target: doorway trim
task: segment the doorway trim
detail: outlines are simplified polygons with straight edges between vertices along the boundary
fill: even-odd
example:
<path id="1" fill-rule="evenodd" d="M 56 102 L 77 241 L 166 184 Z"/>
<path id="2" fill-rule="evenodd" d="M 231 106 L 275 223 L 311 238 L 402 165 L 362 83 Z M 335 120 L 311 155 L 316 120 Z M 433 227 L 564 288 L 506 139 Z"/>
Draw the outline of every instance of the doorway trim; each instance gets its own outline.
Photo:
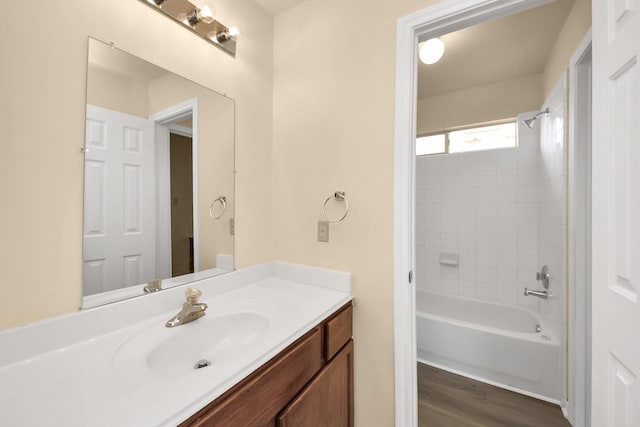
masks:
<path id="1" fill-rule="evenodd" d="M 568 269 L 568 328 L 569 342 L 567 363 L 568 383 L 568 401 L 566 405 L 568 418 L 572 425 L 583 426 L 590 426 L 591 398 L 591 385 L 590 381 L 591 365 L 591 272 L 588 266 L 591 259 L 591 216 L 590 184 L 591 180 L 591 95 L 592 34 L 590 29 L 580 43 L 569 61 L 569 93 L 568 186 Z"/>
<path id="2" fill-rule="evenodd" d="M 156 256 L 161 262 L 157 265 L 164 266 L 168 271 L 158 271 L 158 277 L 172 277 L 171 270 L 171 206 L 169 164 L 169 145 L 170 133 L 188 134 L 189 132 L 175 124 L 191 116 L 192 120 L 192 128 L 190 134 L 192 141 L 193 221 L 194 271 L 199 271 L 199 209 L 198 160 L 199 111 L 197 97 L 153 114 L 149 118 L 156 123 L 156 143 L 157 151 L 156 163 L 158 173 L 157 186 L 157 202 L 156 211 L 158 215 L 156 238 L 157 244 Z"/>
<path id="3" fill-rule="evenodd" d="M 395 375 L 395 425 L 405 427 L 416 427 L 418 422 L 417 403 L 417 393 L 415 311 L 415 281 L 413 277 L 415 269 L 415 149 L 417 102 L 418 64 L 417 52 L 419 42 L 468 27 L 546 4 L 553 0 L 446 0 L 432 6 L 401 18 L 397 21 L 396 36 L 395 128 L 394 135 L 394 345 Z"/>

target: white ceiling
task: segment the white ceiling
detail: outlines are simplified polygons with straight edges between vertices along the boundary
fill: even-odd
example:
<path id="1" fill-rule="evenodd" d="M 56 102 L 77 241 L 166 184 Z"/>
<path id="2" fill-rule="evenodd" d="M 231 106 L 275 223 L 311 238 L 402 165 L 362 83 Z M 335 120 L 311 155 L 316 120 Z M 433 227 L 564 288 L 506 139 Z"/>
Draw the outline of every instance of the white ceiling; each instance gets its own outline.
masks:
<path id="1" fill-rule="evenodd" d="M 418 98 L 474 87 L 542 72 L 557 37 L 575 0 L 558 0 L 547 5 L 494 21 L 467 28 L 441 37 L 445 45 L 445 52 L 443 57 L 438 63 L 431 65 L 420 64 L 419 71 Z"/>
<path id="2" fill-rule="evenodd" d="M 275 16 L 283 12 L 296 6 L 306 0 L 255 0 L 257 4 L 267 11 L 270 15 Z"/>

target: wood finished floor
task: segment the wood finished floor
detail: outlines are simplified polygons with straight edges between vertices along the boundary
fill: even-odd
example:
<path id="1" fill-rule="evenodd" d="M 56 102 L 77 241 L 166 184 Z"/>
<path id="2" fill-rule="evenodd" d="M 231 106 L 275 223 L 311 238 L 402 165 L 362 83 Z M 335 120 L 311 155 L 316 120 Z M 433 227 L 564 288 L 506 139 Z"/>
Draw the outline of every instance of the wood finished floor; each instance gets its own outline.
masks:
<path id="1" fill-rule="evenodd" d="M 571 427 L 570 423 L 563 416 L 558 406 L 447 372 L 422 364 L 418 362 L 418 407 L 420 427 Z"/>

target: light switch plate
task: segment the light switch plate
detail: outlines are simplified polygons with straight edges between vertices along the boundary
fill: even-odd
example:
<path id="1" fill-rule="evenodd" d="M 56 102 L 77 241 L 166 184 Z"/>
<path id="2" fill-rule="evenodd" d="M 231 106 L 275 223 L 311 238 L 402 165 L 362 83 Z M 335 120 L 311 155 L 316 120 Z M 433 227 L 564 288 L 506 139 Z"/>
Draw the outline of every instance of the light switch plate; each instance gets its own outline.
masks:
<path id="1" fill-rule="evenodd" d="M 321 242 L 329 242 L 329 222 L 327 221 L 318 221 L 318 241 Z"/>

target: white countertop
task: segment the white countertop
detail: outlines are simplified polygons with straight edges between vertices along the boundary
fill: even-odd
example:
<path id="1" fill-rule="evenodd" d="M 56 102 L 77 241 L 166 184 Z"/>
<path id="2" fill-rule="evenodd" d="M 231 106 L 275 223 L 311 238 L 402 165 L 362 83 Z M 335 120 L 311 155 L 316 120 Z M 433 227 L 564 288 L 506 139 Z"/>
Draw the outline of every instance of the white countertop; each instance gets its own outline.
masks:
<path id="1" fill-rule="evenodd" d="M 209 305 L 206 318 L 232 309 L 240 301 L 276 314 L 267 334 L 247 351 L 234 357 L 232 365 L 225 365 L 225 369 L 215 369 L 215 359 L 210 367 L 178 373 L 157 372 L 147 368 L 143 363 L 135 369 L 119 367 L 114 356 L 123 345 L 136 339 L 137 334 L 150 328 L 164 327 L 164 323 L 179 311 L 184 300 L 184 286 L 127 301 L 121 302 L 6 331 L 0 332 L 0 425 L 13 426 L 174 426 L 185 420 L 277 354 L 352 298 L 349 274 L 282 263 L 273 262 L 190 284 L 204 292 L 201 301 Z M 189 328 L 199 320 L 172 329 Z"/>

